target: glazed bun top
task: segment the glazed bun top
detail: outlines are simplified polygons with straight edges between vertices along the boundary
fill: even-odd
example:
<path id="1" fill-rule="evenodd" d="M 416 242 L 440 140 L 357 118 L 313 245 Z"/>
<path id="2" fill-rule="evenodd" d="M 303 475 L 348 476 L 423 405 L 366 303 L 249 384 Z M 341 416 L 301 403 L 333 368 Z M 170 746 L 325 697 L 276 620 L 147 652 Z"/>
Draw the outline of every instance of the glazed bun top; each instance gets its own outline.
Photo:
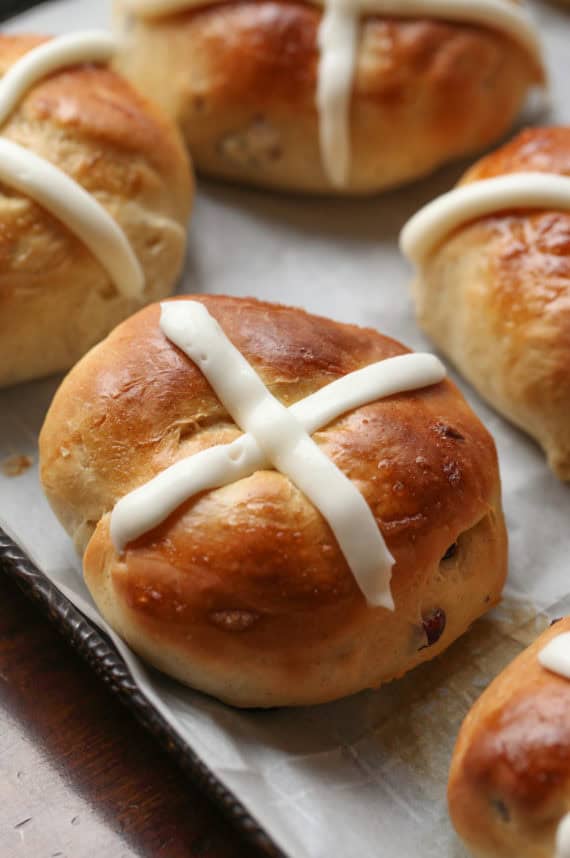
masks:
<path id="1" fill-rule="evenodd" d="M 467 171 L 462 179 L 461 184 L 465 184 L 502 175 L 520 172 L 542 172 L 570 176 L 570 126 L 552 126 L 548 127 L 533 127 L 525 129 L 506 144 L 479 160 Z"/>
<path id="2" fill-rule="evenodd" d="M 110 194 L 121 190 L 125 195 L 145 192 L 150 195 L 149 200 L 175 219 L 187 217 L 189 187 L 187 160 L 178 135 L 171 124 L 155 106 L 134 89 L 132 85 L 109 67 L 89 63 L 62 70 L 36 83 L 24 97 L 2 129 L 2 135 L 56 162 L 72 175 L 77 174 L 85 187 L 99 190 L 103 179 L 103 188 Z M 0 34 L 0 76 L 4 76 L 14 63 L 37 46 L 48 41 L 46 36 Z M 143 165 L 163 180 L 160 184 L 140 172 Z M 134 155 L 137 159 L 130 172 L 123 176 L 122 169 Z M 73 145 L 88 148 L 81 160 Z M 107 160 L 96 146 L 109 148 Z M 70 170 L 78 160 L 81 164 Z"/>
<path id="3" fill-rule="evenodd" d="M 241 434 L 198 367 L 166 338 L 159 325 L 160 309 L 155 304 L 125 322 L 79 363 L 56 394 L 41 435 L 43 483 L 53 508 L 82 550 L 100 519 L 111 512 L 120 499 L 177 461 L 210 447 L 231 442 Z M 446 381 L 376 401 L 348 413 L 313 435 L 328 457 L 357 485 L 369 505 L 397 564 L 419 551 L 438 561 L 456 535 L 485 515 L 498 488 L 494 443 L 452 383 Z M 296 309 L 244 299 L 202 296 L 191 299 L 204 305 L 252 366 L 273 395 L 289 406 L 344 375 L 372 363 L 408 352 L 402 345 L 376 332 L 313 316 Z M 225 504 L 236 505 L 231 516 L 247 525 L 249 501 L 257 508 L 250 524 L 248 539 L 265 540 L 264 528 L 253 523 L 291 515 L 291 484 L 283 474 L 262 478 L 260 473 L 225 490 Z M 331 543 L 329 552 L 318 557 L 324 579 L 352 589 L 355 583 L 337 546 Z M 284 530 L 294 542 L 282 549 L 293 564 L 286 577 L 288 591 L 304 590 L 302 565 L 292 561 L 296 554 L 292 521 Z M 321 532 L 323 524 L 317 511 L 305 502 L 297 509 L 299 531 Z M 137 545 L 153 542 L 183 518 L 188 499 L 163 525 L 137 539 Z M 265 479 L 271 482 L 273 499 L 262 500 Z M 219 565 L 231 559 L 232 545 L 227 545 Z M 258 479 L 260 496 L 258 506 L 255 500 Z"/>
<path id="4" fill-rule="evenodd" d="M 71 371 L 54 398 L 40 436 L 41 478 L 49 502 L 83 555 L 84 579 L 102 615 L 127 642 L 153 665 L 188 684 L 239 706 L 303 705 L 335 699 L 394 678 L 443 650 L 499 598 L 506 572 L 506 545 L 496 453 L 492 440 L 433 355 L 414 354 L 378 332 L 307 314 L 300 309 L 222 296 L 186 296 L 146 308 L 122 324 Z M 383 384 L 395 366 L 414 368 L 390 388 Z M 374 379 L 361 397 L 361 378 Z"/>
<path id="5" fill-rule="evenodd" d="M 529 128 L 507 144 L 483 158 L 468 170 L 456 188 L 429 203 L 413 216 L 403 228 L 400 238 L 401 250 L 420 267 L 433 256 L 445 241 L 459 230 L 483 219 L 515 214 L 516 218 L 528 218 L 528 223 L 542 221 L 544 213 L 554 216 L 560 229 L 559 256 L 564 256 L 570 209 L 570 128 L 566 127 Z M 505 222 L 506 228 L 511 229 L 513 225 Z"/>
<path id="6" fill-rule="evenodd" d="M 1 126 L 1 144 L 12 143 L 45 164 L 54 166 L 98 201 L 122 230 L 140 265 L 145 280 L 153 277 L 153 249 L 145 245 L 149 222 L 158 220 L 183 242 L 183 226 L 188 218 L 192 190 L 187 158 L 175 127 L 127 82 L 104 63 L 91 61 L 91 52 L 87 47 L 84 62 L 76 61 L 47 75 L 38 73 L 22 91 Z M 11 253 L 20 225 L 26 223 L 26 233 L 35 235 L 35 256 L 29 260 L 35 270 L 48 271 L 54 255 L 72 258 L 86 254 L 85 242 L 76 239 L 72 218 L 67 226 L 46 212 L 40 201 L 12 186 L 11 177 L 7 169 L 2 176 L 3 197 L 0 207 L 0 218 L 3 224 L 2 243 L 5 248 L 0 276 L 4 281 L 22 273 L 20 255 Z M 16 63 L 49 41 L 51 45 L 91 35 L 93 40 L 109 38 L 102 34 L 79 34 L 54 40 L 29 35 L 0 35 L 0 76 L 7 81 Z"/>
<path id="7" fill-rule="evenodd" d="M 350 4 L 274 2 L 221 3 L 213 2 L 152 3 L 116 0 L 116 22 L 124 42 L 119 61 L 124 72 L 156 97 L 180 125 L 199 169 L 231 179 L 300 190 L 370 193 L 425 174 L 444 161 L 475 151 L 501 136 L 517 114 L 531 86 L 545 83 L 539 38 L 522 5 L 508 0 L 362 0 Z M 146 62 L 150 51 L 159 59 L 154 65 Z"/>
<path id="8" fill-rule="evenodd" d="M 193 187 L 188 158 L 175 125 L 110 67 L 118 45 L 107 32 L 89 31 L 48 39 L 37 36 L 0 34 L 0 387 L 67 369 L 124 318 L 147 303 L 171 294 L 183 264 Z"/>
<path id="9" fill-rule="evenodd" d="M 454 753 L 449 780 L 449 802 L 452 819 L 457 829 L 474 853 L 497 858 L 548 856 L 567 858 L 570 854 L 570 616 L 555 622 L 499 674 L 476 702 L 463 723 Z"/>

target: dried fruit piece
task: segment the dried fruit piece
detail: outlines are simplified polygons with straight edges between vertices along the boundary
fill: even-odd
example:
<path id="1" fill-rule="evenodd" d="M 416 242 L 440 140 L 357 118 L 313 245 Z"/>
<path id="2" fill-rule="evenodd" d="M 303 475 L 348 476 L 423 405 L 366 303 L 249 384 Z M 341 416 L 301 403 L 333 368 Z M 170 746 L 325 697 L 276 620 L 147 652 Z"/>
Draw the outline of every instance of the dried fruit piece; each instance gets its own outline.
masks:
<path id="1" fill-rule="evenodd" d="M 510 814 L 508 808 L 505 803 L 502 799 L 492 799 L 491 804 L 497 813 L 504 822 L 510 822 Z"/>
<path id="2" fill-rule="evenodd" d="M 449 546 L 442 558 L 442 562 L 447 560 L 451 558 L 456 554 L 458 548 L 458 544 L 459 543 L 455 542 Z"/>
<path id="3" fill-rule="evenodd" d="M 427 643 L 419 649 L 423 649 L 433 645 L 439 640 L 445 630 L 446 622 L 446 615 L 444 609 L 437 608 L 422 618 L 423 629 L 427 639 Z"/>

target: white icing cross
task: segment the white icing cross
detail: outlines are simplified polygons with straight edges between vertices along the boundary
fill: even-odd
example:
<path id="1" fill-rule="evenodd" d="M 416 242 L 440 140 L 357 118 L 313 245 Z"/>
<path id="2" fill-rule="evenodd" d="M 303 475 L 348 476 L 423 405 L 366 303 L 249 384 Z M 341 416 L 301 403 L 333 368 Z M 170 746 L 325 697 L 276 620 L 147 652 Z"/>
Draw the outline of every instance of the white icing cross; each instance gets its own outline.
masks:
<path id="1" fill-rule="evenodd" d="M 360 588 L 370 604 L 394 609 L 389 586 L 393 562 L 371 510 L 353 482 L 331 461 L 309 435 L 348 411 L 383 397 L 437 383 L 445 377 L 445 368 L 435 356 L 427 354 L 406 354 L 375 363 L 341 378 L 287 409 L 271 394 L 253 368 L 231 342 L 204 306 L 196 301 L 175 301 L 162 304 L 160 325 L 164 334 L 197 364 L 232 418 L 245 434 L 230 444 L 209 448 L 176 463 L 117 502 L 111 517 L 111 534 L 114 545 L 120 551 L 130 542 L 160 524 L 185 501 L 201 492 L 229 484 L 272 466 L 288 477 L 318 509 L 330 526 Z"/>
<path id="2" fill-rule="evenodd" d="M 139 262 L 124 232 L 107 210 L 77 182 L 53 164 L 13 141 L 0 138 L 0 181 L 35 200 L 82 240 L 115 284 L 119 292 L 128 297 L 140 296 L 144 288 L 144 276 Z M 80 62 L 103 62 L 111 58 L 116 46 L 115 41 L 109 34 L 87 31 L 57 38 L 40 45 L 28 52 L 13 65 L 0 80 L 0 126 L 4 125 L 11 113 L 30 88 L 38 81 L 53 72 Z"/>
<path id="3" fill-rule="evenodd" d="M 506 34 L 522 46 L 542 66 L 540 43 L 530 17 L 519 4 L 508 0 L 311 0 L 316 5 L 324 6 L 324 11 L 318 32 L 319 62 L 316 101 L 319 112 L 321 154 L 326 174 L 334 186 L 343 187 L 348 183 L 351 163 L 349 113 L 359 40 L 359 20 L 362 15 L 380 15 L 401 18 L 433 18 L 448 21 L 480 25 Z M 151 19 L 204 5 L 204 0 L 125 0 L 127 8 L 133 13 Z M 214 5 L 226 0 L 210 0 L 205 5 Z"/>
<path id="4" fill-rule="evenodd" d="M 461 185 L 433 200 L 417 212 L 405 225 L 400 235 L 400 246 L 403 253 L 417 265 L 421 264 L 440 243 L 456 229 L 472 220 L 502 211 L 513 209 L 541 209 L 570 210 L 570 177 L 557 174 L 534 172 L 517 172 Z"/>

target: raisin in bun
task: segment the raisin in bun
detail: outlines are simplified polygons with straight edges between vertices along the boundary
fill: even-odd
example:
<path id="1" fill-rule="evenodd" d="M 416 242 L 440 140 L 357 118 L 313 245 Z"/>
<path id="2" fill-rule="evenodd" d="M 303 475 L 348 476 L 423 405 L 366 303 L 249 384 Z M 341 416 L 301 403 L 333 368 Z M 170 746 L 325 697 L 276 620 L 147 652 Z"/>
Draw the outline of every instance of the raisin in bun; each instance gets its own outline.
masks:
<path id="1" fill-rule="evenodd" d="M 567 670 L 570 665 L 570 617 L 553 625 L 499 675 L 478 700 L 466 718 L 459 735 L 452 762 L 448 793 L 450 812 L 454 825 L 474 855 L 483 858 L 566 858 L 570 853 L 570 765 L 570 675 L 557 672 L 565 661 Z"/>
<path id="2" fill-rule="evenodd" d="M 41 478 L 50 504 L 84 557 L 84 578 L 103 616 L 134 650 L 160 669 L 193 686 L 238 706 L 298 705 L 325 702 L 388 681 L 440 653 L 499 598 L 506 572 L 506 543 L 495 444 L 433 355 L 411 355 L 402 345 L 376 332 L 309 315 L 301 310 L 238 298 L 188 296 L 144 309 L 120 326 L 73 369 L 56 394 L 40 436 Z M 210 384 L 217 359 L 199 343 L 203 324 L 190 326 L 201 368 L 164 333 L 166 317 L 180 320 L 188 310 L 199 311 L 232 358 L 215 383 L 226 408 Z M 436 364 L 436 375 L 379 387 L 354 408 L 362 375 L 417 363 Z M 239 412 L 240 426 L 276 407 L 279 413 L 254 425 L 280 467 L 258 458 L 243 472 L 245 437 L 229 414 Z M 190 464 L 192 489 L 169 485 L 178 499 L 157 518 L 158 496 L 141 498 L 146 492 Z M 202 459 L 228 449 L 229 480 L 211 473 L 205 483 L 194 480 Z M 313 437 L 289 445 L 289 413 L 279 402 L 301 414 Z M 261 396 L 243 387 L 244 372 L 255 386 L 263 382 L 275 399 L 246 412 Z M 142 515 L 143 525 L 125 530 L 125 502 L 134 519 Z M 327 397 L 341 385 L 344 392 L 331 411 Z M 307 415 L 316 400 L 325 405 L 317 420 Z M 366 565 L 372 562 L 380 575 L 366 580 Z M 396 562 L 387 576 L 386 549 Z M 347 506 L 362 504 L 354 517 Z"/>
<path id="3" fill-rule="evenodd" d="M 544 449 L 551 467 L 561 479 L 570 480 L 570 127 L 530 129 L 471 167 L 457 189 L 426 207 L 403 229 L 402 247 L 417 264 L 417 275 L 413 287 L 419 323 L 445 355 L 452 359 L 460 371 L 495 408 L 535 438 Z"/>
<path id="4" fill-rule="evenodd" d="M 261 186 L 300 191 L 367 194 L 398 185 L 430 172 L 443 163 L 487 146 L 507 131 L 525 99 L 529 87 L 545 81 L 537 38 L 520 5 L 509 0 L 495 0 L 482 4 L 472 0 L 443 4 L 451 18 L 445 18 L 440 0 L 402 3 L 395 0 L 364 0 L 351 6 L 278 0 L 221 3 L 196 0 L 117 0 L 115 19 L 123 44 L 119 61 L 122 72 L 155 98 L 180 125 L 198 169 L 210 175 Z"/>
<path id="5" fill-rule="evenodd" d="M 186 228 L 193 191 L 187 156 L 175 125 L 109 66 L 114 50 L 109 36 L 101 33 L 82 33 L 50 40 L 38 37 L 0 35 L 0 387 L 67 369 L 114 326 L 144 304 L 171 293 L 181 269 L 185 252 Z"/>

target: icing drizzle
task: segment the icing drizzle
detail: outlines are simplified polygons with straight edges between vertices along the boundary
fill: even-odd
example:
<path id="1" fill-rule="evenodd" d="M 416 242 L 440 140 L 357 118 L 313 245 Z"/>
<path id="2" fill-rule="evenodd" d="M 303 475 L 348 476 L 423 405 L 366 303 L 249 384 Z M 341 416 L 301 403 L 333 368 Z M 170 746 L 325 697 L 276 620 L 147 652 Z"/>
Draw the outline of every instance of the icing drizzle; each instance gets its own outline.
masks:
<path id="1" fill-rule="evenodd" d="M 318 34 L 318 44 L 320 51 L 316 99 L 319 117 L 321 155 L 325 171 L 332 185 L 340 188 L 348 183 L 350 168 L 350 133 L 349 110 L 355 70 L 359 37 L 359 20 L 362 15 L 382 15 L 400 18 L 427 17 L 450 21 L 480 25 L 506 34 L 523 47 L 541 65 L 541 49 L 532 21 L 524 9 L 509 0 L 311 0 L 316 5 L 325 6 Z M 144 18 L 160 17 L 204 5 L 204 0 L 126 0 L 126 6 L 132 12 Z M 209 0 L 208 5 L 214 5 L 224 0 Z"/>
<path id="2" fill-rule="evenodd" d="M 162 303 L 160 325 L 164 334 L 197 364 L 232 418 L 245 433 L 232 443 L 209 448 L 176 463 L 119 501 L 111 515 L 111 536 L 116 549 L 123 550 L 126 544 L 161 523 L 185 501 L 203 491 L 223 486 L 248 476 L 258 470 L 272 466 L 290 478 L 327 520 L 361 590 L 370 604 L 393 609 L 390 584 L 393 561 L 370 509 L 354 483 L 328 458 L 309 435 L 348 411 L 383 397 L 437 383 L 445 377 L 445 368 L 435 356 L 426 354 L 407 354 L 376 363 L 341 378 L 287 409 L 271 394 L 253 368 L 231 342 L 204 306 L 194 301 Z"/>
<path id="3" fill-rule="evenodd" d="M 28 90 L 32 88 L 37 82 L 50 74 L 63 68 L 87 61 L 104 63 L 112 58 L 115 48 L 115 40 L 110 34 L 94 31 L 86 31 L 59 37 L 40 44 L 25 54 L 5 72 L 0 83 L 0 124 L 4 124 L 12 111 L 16 107 Z"/>
<path id="4" fill-rule="evenodd" d="M 67 228 L 81 239 L 125 296 L 134 297 L 140 294 L 142 286 L 139 264 L 125 235 L 114 220 L 92 195 L 65 173 L 47 161 L 28 150 L 8 140 L 0 138 L 0 181 L 33 199 L 62 222 Z"/>
<path id="5" fill-rule="evenodd" d="M 544 668 L 570 680 L 570 632 L 564 632 L 551 639 L 538 655 L 538 660 Z M 558 828 L 556 838 L 556 851 L 555 858 L 570 858 L 570 812 L 561 819 Z"/>
<path id="6" fill-rule="evenodd" d="M 77 182 L 53 164 L 15 142 L 0 137 L 0 180 L 6 185 L 32 198 L 57 218 L 82 240 L 113 281 L 120 293 L 128 297 L 136 297 L 142 293 L 144 286 L 144 276 L 139 262 L 124 232 L 107 210 Z M 80 62 L 105 62 L 113 55 L 115 40 L 106 33 L 86 31 L 51 40 L 34 48 L 17 61 L 0 80 L 0 126 L 5 123 L 14 109 L 29 90 L 46 75 Z"/>
<path id="7" fill-rule="evenodd" d="M 481 180 L 457 187 L 427 204 L 408 221 L 400 234 L 400 246 L 403 253 L 417 265 L 421 264 L 452 231 L 474 219 L 515 208 L 570 210 L 570 177 L 540 172 L 520 172 Z"/>
<path id="8" fill-rule="evenodd" d="M 556 837 L 556 853 L 555 858 L 570 858 L 570 813 L 567 813 L 562 819 L 559 824 Z"/>

